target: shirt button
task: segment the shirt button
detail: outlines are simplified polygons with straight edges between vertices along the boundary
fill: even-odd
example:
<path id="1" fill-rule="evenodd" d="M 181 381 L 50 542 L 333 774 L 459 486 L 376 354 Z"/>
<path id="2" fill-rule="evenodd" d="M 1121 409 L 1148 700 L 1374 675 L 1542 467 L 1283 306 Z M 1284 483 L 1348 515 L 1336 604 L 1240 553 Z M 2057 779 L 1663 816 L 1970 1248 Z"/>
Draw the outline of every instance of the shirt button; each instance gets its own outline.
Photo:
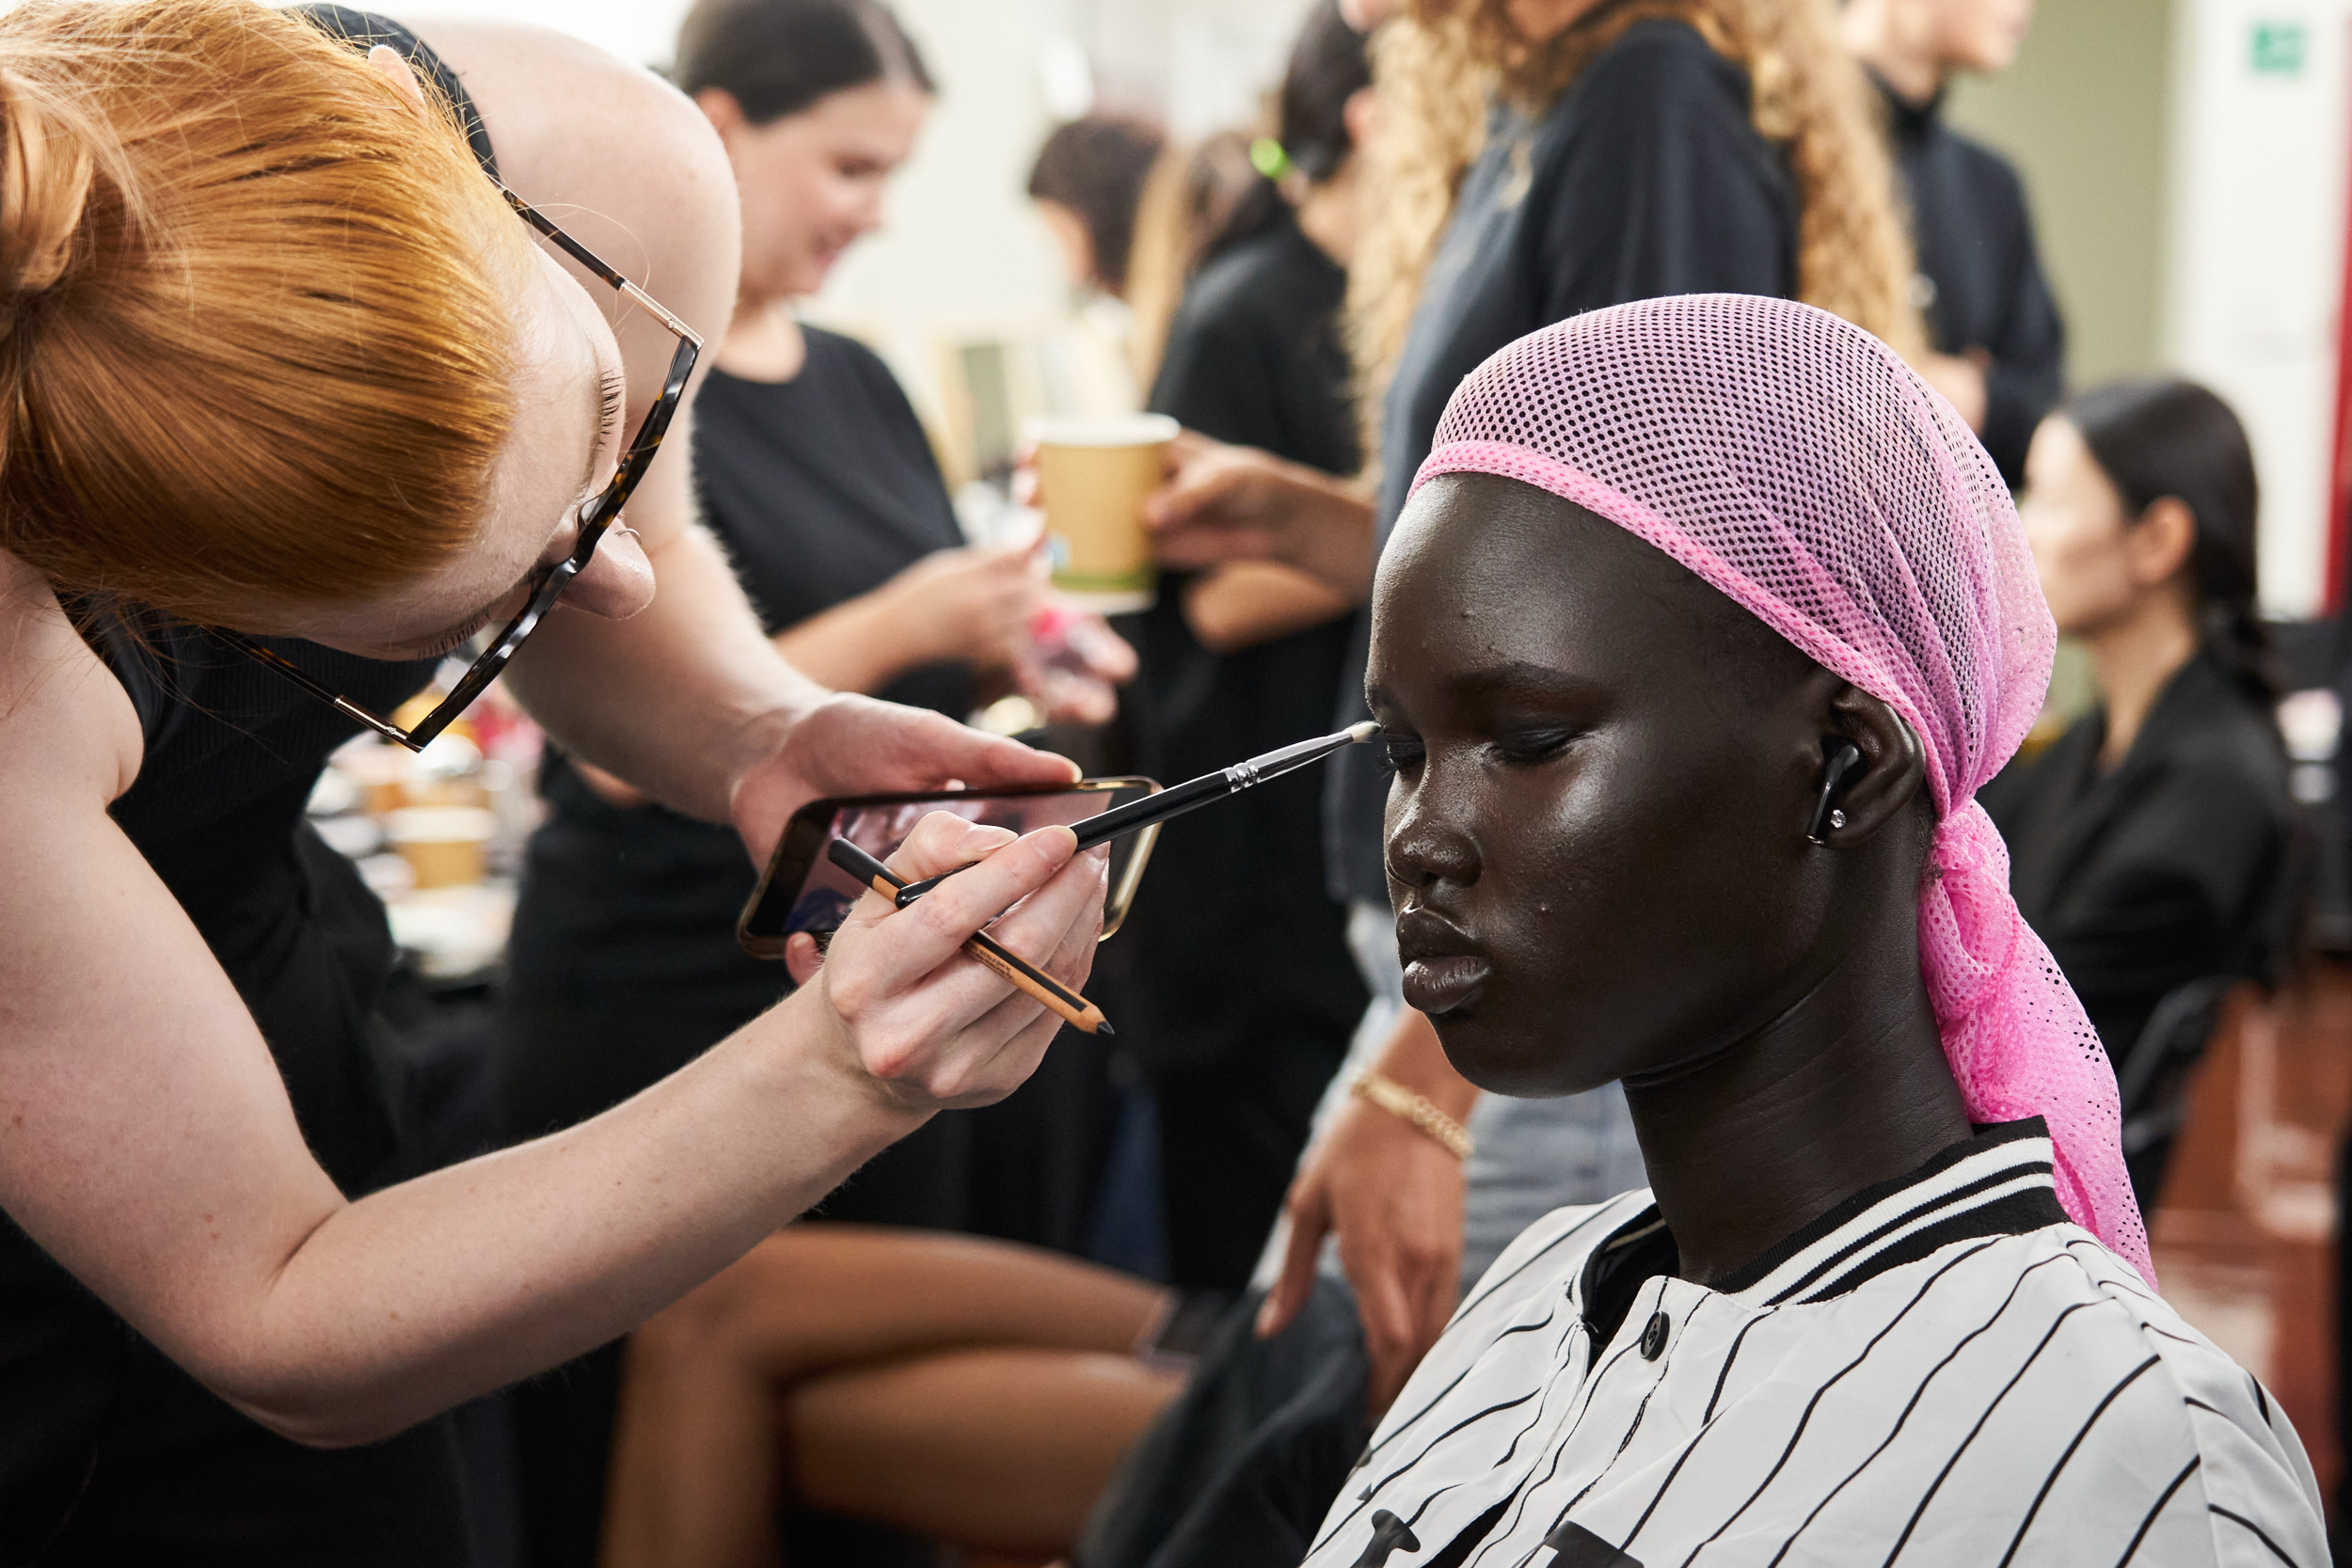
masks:
<path id="1" fill-rule="evenodd" d="M 1658 1311 L 1649 1318 L 1643 1332 L 1639 1345 L 1640 1354 L 1646 1360 L 1655 1361 L 1664 1353 L 1670 1330 L 1670 1321 L 1662 1311 Z"/>

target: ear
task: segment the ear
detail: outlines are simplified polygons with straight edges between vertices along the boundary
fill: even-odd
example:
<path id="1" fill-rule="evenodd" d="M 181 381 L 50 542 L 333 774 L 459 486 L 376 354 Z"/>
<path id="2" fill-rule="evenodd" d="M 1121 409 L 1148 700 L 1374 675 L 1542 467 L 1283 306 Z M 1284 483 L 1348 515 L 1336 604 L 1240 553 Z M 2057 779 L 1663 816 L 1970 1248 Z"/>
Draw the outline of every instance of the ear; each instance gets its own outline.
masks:
<path id="1" fill-rule="evenodd" d="M 395 50 L 384 45 L 377 45 L 371 49 L 365 57 L 367 65 L 398 85 L 420 111 L 425 111 L 428 106 L 421 84 L 409 61 Z"/>
<path id="2" fill-rule="evenodd" d="M 2132 578 L 2142 587 L 2153 587 L 2169 580 L 2185 568 L 2196 546 L 2195 515 L 2182 499 L 2167 495 L 2153 501 L 2126 530 L 2125 545 Z"/>
<path id="3" fill-rule="evenodd" d="M 724 88 L 707 86 L 695 94 L 694 102 L 721 136 L 723 143 L 726 143 L 748 125 L 748 119 L 736 97 Z"/>
<path id="4" fill-rule="evenodd" d="M 1830 696 L 1822 735 L 1824 740 L 1843 736 L 1862 751 L 1862 766 L 1846 773 L 1831 802 L 1845 816 L 1841 825 L 1823 824 L 1822 841 L 1830 849 L 1851 847 L 1868 840 L 1899 816 L 1920 797 L 1925 782 L 1924 753 L 1915 735 L 1886 703 L 1849 683 L 1839 682 Z M 1799 832 L 1809 825 L 1810 799 L 1807 822 L 1798 824 Z"/>

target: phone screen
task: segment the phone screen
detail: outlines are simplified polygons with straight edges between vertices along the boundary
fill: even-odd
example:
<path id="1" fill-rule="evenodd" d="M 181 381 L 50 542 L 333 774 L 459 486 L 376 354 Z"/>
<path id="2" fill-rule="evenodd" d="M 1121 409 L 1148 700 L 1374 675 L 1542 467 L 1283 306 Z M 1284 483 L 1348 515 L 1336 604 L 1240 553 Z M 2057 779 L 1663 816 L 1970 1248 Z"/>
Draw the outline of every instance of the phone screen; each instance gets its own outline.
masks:
<path id="1" fill-rule="evenodd" d="M 1161 788 L 1153 780 L 1133 777 L 1087 780 L 1073 785 L 1013 791 L 948 791 L 826 800 L 811 802 L 793 816 L 762 879 L 738 922 L 739 943 L 755 958 L 782 958 L 787 939 L 798 932 L 824 933 L 836 928 L 866 889 L 826 858 L 825 847 L 834 836 L 846 837 L 879 859 L 886 860 L 926 815 L 938 810 L 1022 834 L 1050 825 L 1071 826 L 1107 810 L 1145 798 Z M 1131 902 L 1158 831 L 1154 826 L 1112 841 L 1103 936 L 1114 934 Z"/>

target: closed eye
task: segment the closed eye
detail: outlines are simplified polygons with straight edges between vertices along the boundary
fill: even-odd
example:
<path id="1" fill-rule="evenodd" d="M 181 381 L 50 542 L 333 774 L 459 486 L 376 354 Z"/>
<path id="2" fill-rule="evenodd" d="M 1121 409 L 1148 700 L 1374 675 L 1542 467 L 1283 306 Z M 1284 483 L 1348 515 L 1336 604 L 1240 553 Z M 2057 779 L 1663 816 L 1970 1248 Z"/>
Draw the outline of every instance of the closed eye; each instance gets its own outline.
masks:
<path id="1" fill-rule="evenodd" d="M 1384 771 L 1393 773 L 1408 771 L 1420 766 L 1425 756 L 1425 745 L 1418 736 L 1383 732 L 1380 737 L 1379 763 Z"/>
<path id="2" fill-rule="evenodd" d="M 1507 766 L 1532 766 L 1551 760 L 1563 752 L 1584 732 L 1576 726 L 1547 725 L 1504 731 L 1494 737 L 1492 745 L 1495 752 Z"/>

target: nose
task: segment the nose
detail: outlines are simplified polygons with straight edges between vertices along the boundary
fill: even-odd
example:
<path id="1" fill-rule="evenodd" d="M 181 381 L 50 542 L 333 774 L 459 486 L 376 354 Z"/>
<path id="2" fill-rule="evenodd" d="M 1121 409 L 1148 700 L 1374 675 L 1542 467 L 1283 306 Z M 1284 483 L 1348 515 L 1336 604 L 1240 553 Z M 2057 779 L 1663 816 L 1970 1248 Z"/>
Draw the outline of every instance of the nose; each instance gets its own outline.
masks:
<path id="1" fill-rule="evenodd" d="M 1474 840 L 1460 823 L 1442 779 L 1434 767 L 1413 786 L 1399 779 L 1391 784 L 1384 853 L 1388 876 L 1399 890 L 1422 891 L 1442 883 L 1466 888 L 1477 882 L 1483 863 Z"/>
<path id="2" fill-rule="evenodd" d="M 605 533 L 587 564 L 564 591 L 559 607 L 614 620 L 625 620 L 644 610 L 653 600 L 656 585 L 653 568 L 639 538 L 623 521 L 617 522 Z"/>

